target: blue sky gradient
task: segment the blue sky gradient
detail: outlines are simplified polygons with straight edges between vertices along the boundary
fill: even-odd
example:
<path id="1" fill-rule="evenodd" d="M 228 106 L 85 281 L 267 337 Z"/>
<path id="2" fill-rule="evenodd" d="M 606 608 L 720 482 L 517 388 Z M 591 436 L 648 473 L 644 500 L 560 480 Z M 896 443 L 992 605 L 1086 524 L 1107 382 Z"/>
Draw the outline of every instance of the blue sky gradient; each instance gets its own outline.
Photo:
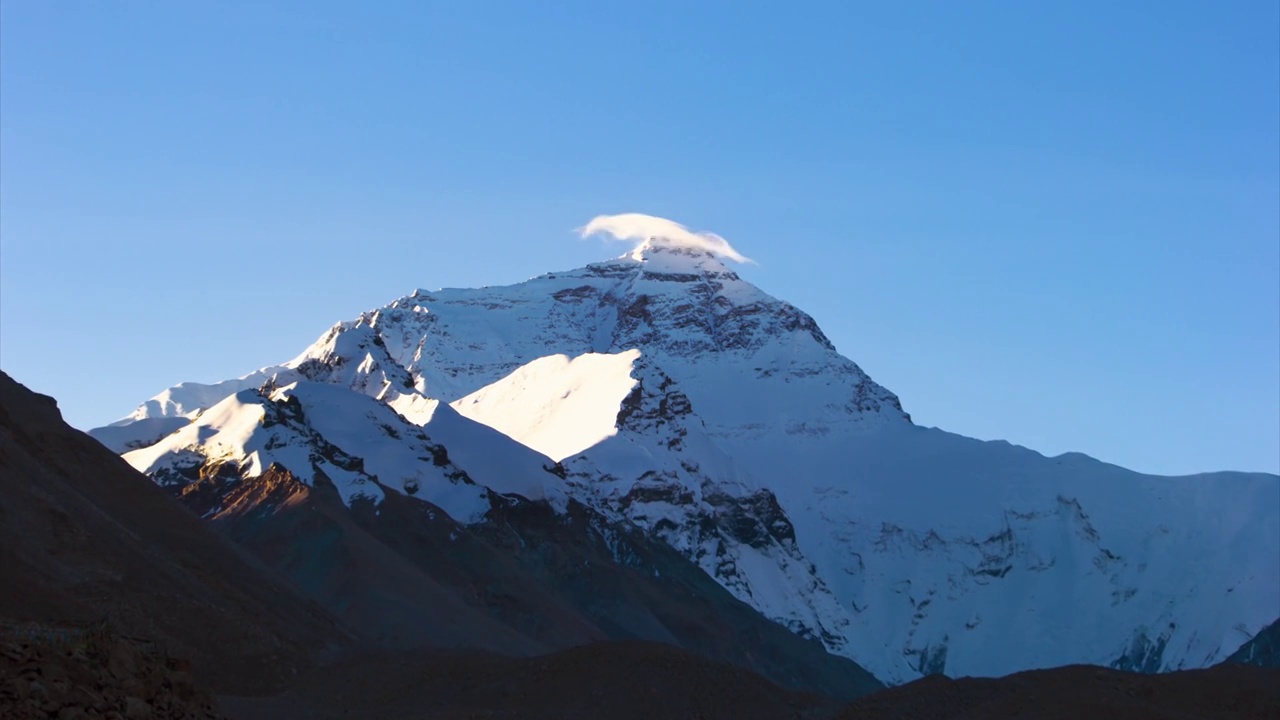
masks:
<path id="1" fill-rule="evenodd" d="M 986 439 L 1003 438 L 1051 454 L 1074 450 L 1139 470 L 1175 474 L 1218 469 L 1280 471 L 1280 9 L 1276 2 L 998 3 L 527 2 L 85 3 L 16 1 L 0 4 L 0 365 L 20 381 L 58 398 L 69 420 L 83 428 L 106 423 L 175 381 L 217 381 L 292 357 L 332 324 L 420 287 L 503 284 L 622 253 L 571 231 L 599 213 L 645 212 L 718 233 L 760 264 L 741 268 L 742 276 L 813 314 L 838 348 L 899 396 L 918 422 Z"/>

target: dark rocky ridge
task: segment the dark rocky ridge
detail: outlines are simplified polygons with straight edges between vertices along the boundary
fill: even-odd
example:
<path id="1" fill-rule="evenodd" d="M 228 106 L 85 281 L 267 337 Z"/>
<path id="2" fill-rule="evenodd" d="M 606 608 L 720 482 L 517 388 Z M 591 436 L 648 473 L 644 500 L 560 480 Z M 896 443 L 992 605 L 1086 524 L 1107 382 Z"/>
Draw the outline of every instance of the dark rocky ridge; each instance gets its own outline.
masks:
<path id="1" fill-rule="evenodd" d="M 9 720 L 39 720 L 47 717 L 62 720 L 95 720 L 116 714 L 129 720 L 144 718 L 182 718 L 186 720 L 213 720 L 220 717 L 211 695 L 197 688 L 187 662 L 167 656 L 155 643 L 120 636 L 103 627 L 81 628 L 60 628 L 38 625 L 4 625 L 0 627 L 0 678 L 6 679 L 0 687 L 0 715 Z"/>
<path id="2" fill-rule="evenodd" d="M 0 617 L 14 622 L 69 627 L 103 626 L 118 635 L 144 638 L 173 655 L 191 660 L 193 674 L 207 687 L 220 692 L 268 692 L 285 686 L 297 673 L 349 645 L 352 640 L 326 613 L 228 544 L 120 458 L 63 422 L 53 399 L 31 392 L 0 372 Z"/>
<path id="3" fill-rule="evenodd" d="M 1004 720 L 1008 718 L 1047 720 L 1091 720 L 1105 718 L 1131 720 L 1280 719 L 1280 671 L 1238 665 L 1151 675 L 1080 665 L 1019 673 L 1001 678 L 963 678 L 954 680 L 937 674 L 857 700 L 838 715 L 839 720 Z"/>
<path id="4" fill-rule="evenodd" d="M 225 704 L 240 720 L 272 720 L 288 716 L 323 720 L 358 717 L 398 720 L 432 719 L 437 720 L 558 720 L 573 719 L 648 720 L 655 718 L 675 720 L 787 720 L 828 718 L 840 705 L 820 696 L 789 692 L 738 667 L 705 660 L 662 644 L 638 642 L 609 642 L 580 647 L 536 658 L 513 659 L 475 653 L 392 654 L 360 659 L 312 672 L 288 695 L 265 700 L 228 699 Z"/>

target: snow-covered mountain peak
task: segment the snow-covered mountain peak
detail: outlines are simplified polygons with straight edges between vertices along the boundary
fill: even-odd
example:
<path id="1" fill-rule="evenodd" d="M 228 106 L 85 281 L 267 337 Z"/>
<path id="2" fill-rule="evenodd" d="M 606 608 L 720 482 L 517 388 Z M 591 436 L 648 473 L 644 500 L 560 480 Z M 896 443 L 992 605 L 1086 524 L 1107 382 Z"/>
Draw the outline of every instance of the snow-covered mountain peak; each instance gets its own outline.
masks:
<path id="1" fill-rule="evenodd" d="M 713 275 L 731 277 L 734 281 L 739 278 L 714 253 L 704 248 L 693 246 L 662 236 L 651 236 L 620 259 L 624 259 L 644 263 L 644 272 L 678 272 L 704 274 L 709 273 Z"/>
<path id="2" fill-rule="evenodd" d="M 910 422 L 895 395 L 871 380 L 855 363 L 838 353 L 810 316 L 737 276 L 714 251 L 655 235 L 631 254 L 570 271 L 549 273 L 515 285 L 466 289 L 421 290 L 335 326 L 293 360 L 218 385 L 185 384 L 156 395 L 120 424 L 131 424 L 146 418 L 188 416 L 241 389 L 254 388 L 277 373 L 282 383 L 303 379 L 346 385 L 383 402 L 394 403 L 399 395 L 414 394 L 452 403 L 494 383 L 535 360 L 550 356 L 616 355 L 638 349 L 681 382 L 713 434 L 822 433 L 835 426 Z M 154 439 L 155 430 L 139 426 L 135 431 L 112 431 L 112 444 L 123 448 Z"/>
<path id="3" fill-rule="evenodd" d="M 582 237 L 605 236 L 618 241 L 635 243 L 636 259 L 642 259 L 643 250 L 650 250 L 656 247 L 677 247 L 725 258 L 738 263 L 750 263 L 754 261 L 739 252 L 724 238 L 714 233 L 702 231 L 691 231 L 683 225 L 668 219 L 639 213 L 624 213 L 622 214 L 597 216 L 579 231 Z"/>
<path id="4" fill-rule="evenodd" d="M 810 315 L 744 280 L 726 264 L 739 259 L 722 239 L 646 216 L 602 216 L 586 228 L 638 243 L 626 256 L 505 286 L 419 291 L 335 326 L 291 362 L 216 385 L 184 384 L 159 394 L 118 425 L 94 433 L 156 479 L 235 459 L 241 477 L 277 462 L 303 479 L 326 476 L 348 499 L 414 491 L 464 523 L 485 513 L 490 491 L 563 504 L 565 496 L 640 528 L 695 562 L 739 598 L 775 620 L 896 682 L 932 672 L 989 675 L 1074 661 L 1163 670 L 1212 664 L 1274 618 L 1280 587 L 1275 561 L 1280 554 L 1280 478 L 1223 473 L 1187 478 L 1146 477 L 1075 454 L 1052 458 L 1001 442 L 985 443 L 913 425 L 896 397 L 836 350 Z M 460 476 L 417 468 L 437 442 Z M 304 407 L 306 423 L 285 413 L 290 397 Z M 261 423 L 273 411 L 284 420 Z"/>

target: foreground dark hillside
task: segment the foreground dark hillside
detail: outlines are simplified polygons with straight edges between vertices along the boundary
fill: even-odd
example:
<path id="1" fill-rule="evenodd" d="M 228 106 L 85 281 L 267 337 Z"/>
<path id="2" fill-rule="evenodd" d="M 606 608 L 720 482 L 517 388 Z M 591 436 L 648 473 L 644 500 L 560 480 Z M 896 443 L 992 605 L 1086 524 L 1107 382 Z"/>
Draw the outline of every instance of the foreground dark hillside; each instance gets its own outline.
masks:
<path id="1" fill-rule="evenodd" d="M 28 623 L 0 625 L 0 718 L 7 720 L 34 720 L 53 717 L 62 720 L 97 720 L 118 713 L 126 718 L 176 718 L 210 720 L 221 717 L 210 694 L 194 678 L 186 661 L 168 656 L 160 644 L 121 636 L 103 627 L 69 628 Z"/>
<path id="2" fill-rule="evenodd" d="M 0 620 L 49 628 L 104 627 L 123 636 L 144 638 L 191 662 L 193 670 L 210 689 L 223 692 L 270 692 L 283 687 L 299 672 L 351 642 L 323 611 L 249 560 L 128 465 L 86 435 L 65 425 L 53 399 L 32 392 L 0 373 Z"/>
<path id="3" fill-rule="evenodd" d="M 386 653 L 329 666 L 308 675 L 286 696 L 264 700 L 224 699 L 224 708 L 236 718 L 259 720 L 288 716 L 328 719 L 361 717 L 400 720 L 423 718 L 462 720 L 468 718 L 550 720 L 562 718 L 601 718 L 646 720 L 650 718 L 715 718 L 761 720 L 803 717 L 828 717 L 839 705 L 827 698 L 784 690 L 749 671 L 700 658 L 669 645 L 641 642 L 604 642 L 534 658 L 507 658 L 475 653 Z"/>
<path id="4" fill-rule="evenodd" d="M 1211 720 L 1280 718 L 1280 670 L 1229 664 L 1206 669 L 1151 675 L 1124 672 L 1091 666 L 1076 666 L 1024 672 L 1001 678 L 964 678 L 956 680 L 934 675 L 857 700 L 837 716 L 842 720 L 1003 720 L 1010 717 L 1043 720 L 1088 720 L 1099 717 L 1132 720 Z"/>
<path id="5" fill-rule="evenodd" d="M 821 696 L 788 692 L 744 670 L 698 658 L 671 647 L 648 643 L 601 643 L 537 658 L 515 659 L 476 654 L 385 654 L 325 667 L 307 675 L 288 695 L 264 700 L 227 699 L 224 707 L 242 720 L 262 720 L 289 715 L 320 718 L 473 718 L 549 720 L 559 718 L 793 719 L 830 720 L 1096 720 L 1255 720 L 1280 719 L 1280 670 L 1235 665 L 1149 676 L 1091 666 L 1075 666 L 1026 672 L 1000 678 L 951 679 L 936 675 L 876 693 L 844 706 Z"/>

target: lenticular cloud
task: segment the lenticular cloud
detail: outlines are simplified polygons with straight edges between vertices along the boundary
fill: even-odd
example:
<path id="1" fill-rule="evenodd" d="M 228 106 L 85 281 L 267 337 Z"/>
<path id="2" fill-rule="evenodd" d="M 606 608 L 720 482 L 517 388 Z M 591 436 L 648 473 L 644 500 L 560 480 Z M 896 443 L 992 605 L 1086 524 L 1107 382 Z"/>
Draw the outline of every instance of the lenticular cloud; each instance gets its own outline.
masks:
<path id="1" fill-rule="evenodd" d="M 708 232 L 692 232 L 682 225 L 667 219 L 639 213 L 626 213 L 613 215 L 599 215 L 578 231 L 583 238 L 595 235 L 606 235 L 615 240 L 634 243 L 638 245 L 648 241 L 652 238 L 659 238 L 673 245 L 703 250 L 740 263 L 754 263 L 751 259 L 738 252 L 721 236 Z"/>

